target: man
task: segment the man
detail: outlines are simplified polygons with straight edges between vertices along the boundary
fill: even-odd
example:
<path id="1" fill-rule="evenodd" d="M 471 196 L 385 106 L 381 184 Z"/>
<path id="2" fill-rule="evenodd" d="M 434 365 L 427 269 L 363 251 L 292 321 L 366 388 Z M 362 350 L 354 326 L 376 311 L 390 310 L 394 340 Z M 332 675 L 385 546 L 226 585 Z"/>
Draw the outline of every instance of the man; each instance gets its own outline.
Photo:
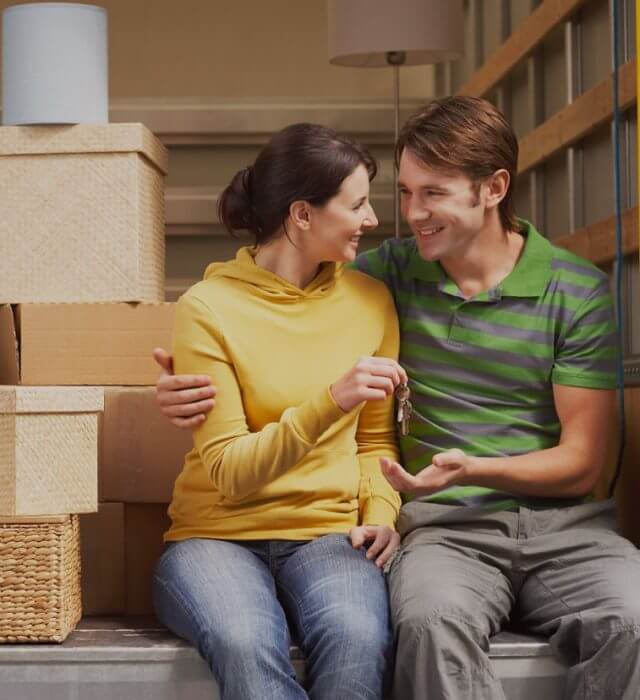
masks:
<path id="1" fill-rule="evenodd" d="M 403 214 L 415 238 L 389 242 L 357 258 L 356 266 L 389 285 L 401 319 L 401 362 L 409 375 L 413 413 L 408 435 L 400 440 L 404 466 L 384 460 L 380 467 L 396 489 L 417 497 L 403 507 L 398 525 L 404 543 L 389 569 L 389 587 L 397 650 L 393 698 L 505 698 L 487 657 L 488 641 L 510 618 L 530 631 L 546 635 L 570 663 L 566 698 L 637 698 L 640 679 L 640 556 L 631 544 L 615 533 L 613 504 L 588 502 L 588 496 L 607 462 L 615 455 L 615 337 L 607 277 L 587 262 L 550 244 L 528 223 L 514 218 L 513 186 L 517 165 L 517 138 L 500 113 L 487 101 L 466 97 L 452 97 L 432 102 L 405 124 L 396 147 Z M 181 401 L 183 380 L 166 375 L 158 381 L 159 396 L 166 415 L 191 416 L 206 409 L 186 394 L 190 409 L 171 407 Z M 156 355 L 168 367 L 170 357 Z"/>

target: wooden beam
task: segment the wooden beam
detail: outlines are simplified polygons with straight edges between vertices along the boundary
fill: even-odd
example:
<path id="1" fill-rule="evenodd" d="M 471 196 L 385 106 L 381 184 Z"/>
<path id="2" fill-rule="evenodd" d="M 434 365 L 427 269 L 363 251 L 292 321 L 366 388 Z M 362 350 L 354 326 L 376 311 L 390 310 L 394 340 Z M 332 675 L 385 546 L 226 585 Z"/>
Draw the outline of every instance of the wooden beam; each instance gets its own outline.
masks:
<path id="1" fill-rule="evenodd" d="M 554 244 L 567 249 L 589 260 L 597 265 L 609 264 L 615 257 L 615 217 L 611 217 L 576 231 L 560 238 L 552 239 Z M 622 222 L 622 234 L 623 252 L 627 254 L 638 252 L 639 248 L 638 219 L 638 206 L 627 210 L 623 213 Z"/>
<path id="2" fill-rule="evenodd" d="M 566 20 L 582 6 L 588 0 L 544 0 L 541 4 L 515 29 L 508 39 L 497 49 L 460 89 L 458 94 L 464 95 L 483 96 L 500 83 L 511 70 L 521 61 L 527 57 L 545 38 L 552 30 Z"/>
<path id="3" fill-rule="evenodd" d="M 126 100 L 112 100 L 110 104 L 110 122 L 143 122 L 166 145 L 264 145 L 275 132 L 292 123 L 301 122 L 321 123 L 357 137 L 367 144 L 393 145 L 393 102 L 389 99 L 353 99 L 331 98 L 314 100 L 268 99 L 257 97 L 244 99 L 210 98 L 142 98 Z M 408 98 L 401 101 L 401 120 L 404 121 L 425 102 L 422 98 Z"/>
<path id="4" fill-rule="evenodd" d="M 218 219 L 217 210 L 218 199 L 223 187 L 203 186 L 192 186 L 188 187 L 170 186 L 165 189 L 165 217 L 166 227 L 165 231 L 167 236 L 208 236 L 213 235 L 226 236 L 227 232 L 223 228 Z M 393 195 L 389 187 L 373 187 L 371 194 L 371 201 L 382 226 L 390 224 L 393 220 Z"/>
<path id="5" fill-rule="evenodd" d="M 581 95 L 538 127 L 522 138 L 519 143 L 519 162 L 518 175 L 523 173 L 565 148 L 580 140 L 613 117 L 612 78 L 609 78 Z M 637 90 L 636 75 L 637 71 L 635 58 L 621 66 L 619 74 L 619 103 L 622 110 L 629 108 L 636 99 Z"/>

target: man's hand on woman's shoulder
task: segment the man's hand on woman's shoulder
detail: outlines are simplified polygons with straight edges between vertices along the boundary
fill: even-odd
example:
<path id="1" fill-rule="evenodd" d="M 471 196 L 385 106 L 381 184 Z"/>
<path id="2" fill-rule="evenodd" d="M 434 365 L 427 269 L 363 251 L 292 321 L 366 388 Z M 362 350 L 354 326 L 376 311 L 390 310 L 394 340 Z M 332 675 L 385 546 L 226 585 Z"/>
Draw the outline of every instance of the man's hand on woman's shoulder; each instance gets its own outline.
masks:
<path id="1" fill-rule="evenodd" d="M 195 429 L 204 422 L 207 413 L 212 410 L 215 405 L 216 388 L 212 386 L 210 377 L 206 375 L 174 375 L 172 356 L 161 348 L 155 348 L 153 352 L 154 359 L 161 368 L 161 372 L 156 384 L 156 401 L 162 413 L 177 427 L 184 429 Z"/>

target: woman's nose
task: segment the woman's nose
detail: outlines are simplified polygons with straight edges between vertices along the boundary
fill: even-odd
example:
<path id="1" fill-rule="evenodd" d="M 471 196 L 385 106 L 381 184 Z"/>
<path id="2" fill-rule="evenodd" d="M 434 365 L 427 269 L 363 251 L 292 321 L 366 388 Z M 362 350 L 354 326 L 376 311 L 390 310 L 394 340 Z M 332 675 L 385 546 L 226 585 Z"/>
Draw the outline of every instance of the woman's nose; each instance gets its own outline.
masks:
<path id="1" fill-rule="evenodd" d="M 379 222 L 374 210 L 370 204 L 363 223 L 363 225 L 369 228 L 373 228 L 377 227 Z"/>

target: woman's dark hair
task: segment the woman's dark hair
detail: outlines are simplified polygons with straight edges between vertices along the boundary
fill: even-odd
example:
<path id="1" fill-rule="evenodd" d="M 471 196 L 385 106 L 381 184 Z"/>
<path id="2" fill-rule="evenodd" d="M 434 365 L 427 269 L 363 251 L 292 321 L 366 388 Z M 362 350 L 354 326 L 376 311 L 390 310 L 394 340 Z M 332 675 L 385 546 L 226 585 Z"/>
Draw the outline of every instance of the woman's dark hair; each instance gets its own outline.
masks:
<path id="1" fill-rule="evenodd" d="M 365 166 L 371 181 L 377 173 L 377 162 L 364 147 L 324 126 L 306 123 L 299 123 L 287 127 L 275 134 L 259 154 L 254 164 L 238 172 L 221 194 L 218 204 L 218 218 L 230 233 L 246 229 L 254 235 L 256 244 L 267 243 L 285 223 L 292 203 L 301 200 L 321 207 L 339 192 L 342 182 L 361 164 Z"/>

